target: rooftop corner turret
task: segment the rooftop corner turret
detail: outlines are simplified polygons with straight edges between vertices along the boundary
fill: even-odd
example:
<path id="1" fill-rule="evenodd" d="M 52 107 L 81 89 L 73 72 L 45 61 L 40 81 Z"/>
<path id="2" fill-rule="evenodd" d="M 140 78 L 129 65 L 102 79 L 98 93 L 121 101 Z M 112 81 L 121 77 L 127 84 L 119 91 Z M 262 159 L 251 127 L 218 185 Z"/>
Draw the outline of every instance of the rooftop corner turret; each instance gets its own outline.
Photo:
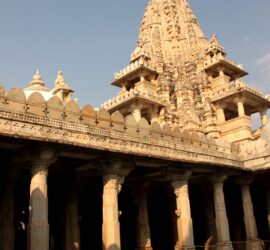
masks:
<path id="1" fill-rule="evenodd" d="M 68 102 L 71 100 L 72 96 L 72 95 L 74 91 L 69 87 L 64 78 L 63 73 L 62 71 L 59 71 L 57 75 L 57 77 L 55 81 L 55 86 L 52 90 L 52 94 L 58 96 L 64 102 Z"/>

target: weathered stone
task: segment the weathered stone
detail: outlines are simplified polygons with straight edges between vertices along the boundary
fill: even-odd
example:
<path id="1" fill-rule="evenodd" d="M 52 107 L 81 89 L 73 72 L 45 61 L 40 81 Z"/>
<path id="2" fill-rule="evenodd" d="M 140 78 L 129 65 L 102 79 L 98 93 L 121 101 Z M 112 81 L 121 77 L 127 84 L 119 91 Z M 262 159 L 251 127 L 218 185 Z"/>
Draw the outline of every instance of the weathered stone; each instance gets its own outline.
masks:
<path id="1" fill-rule="evenodd" d="M 65 121 L 79 123 L 80 121 L 81 114 L 80 113 L 80 107 L 77 101 L 71 100 L 65 104 Z"/>
<path id="2" fill-rule="evenodd" d="M 48 102 L 47 103 L 47 117 L 53 119 L 59 120 L 63 120 L 64 118 L 64 107 L 62 102 L 57 96 L 53 96 L 55 97 L 50 98 Z"/>
<path id="3" fill-rule="evenodd" d="M 82 123 L 88 125 L 94 125 L 92 126 L 96 125 L 96 112 L 92 106 L 91 105 L 88 105 L 84 106 L 81 110 L 82 119 Z"/>
<path id="4" fill-rule="evenodd" d="M 28 107 L 27 113 L 33 114 L 35 115 L 44 117 L 46 114 L 45 109 L 46 105 L 45 101 L 43 97 L 40 93 L 36 92 L 35 92 L 29 96 L 27 100 L 28 106 Z"/>

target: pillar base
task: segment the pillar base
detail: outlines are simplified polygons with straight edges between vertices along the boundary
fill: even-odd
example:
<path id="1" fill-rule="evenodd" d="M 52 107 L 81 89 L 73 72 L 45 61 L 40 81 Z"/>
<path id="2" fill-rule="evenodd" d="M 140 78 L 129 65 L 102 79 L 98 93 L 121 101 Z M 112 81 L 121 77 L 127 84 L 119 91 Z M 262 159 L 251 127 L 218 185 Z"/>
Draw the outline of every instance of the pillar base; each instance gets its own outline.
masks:
<path id="1" fill-rule="evenodd" d="M 216 249 L 219 250 L 233 250 L 232 242 L 230 241 L 226 241 L 228 242 L 218 242 L 217 245 Z"/>
<path id="2" fill-rule="evenodd" d="M 181 246 L 177 244 L 176 246 L 175 244 L 175 250 L 195 250 L 196 249 L 195 246 Z"/>
<path id="3" fill-rule="evenodd" d="M 248 238 L 246 244 L 246 249 L 249 250 L 263 250 L 264 248 L 263 242 L 261 241 L 259 240 L 261 239 L 255 238 Z"/>

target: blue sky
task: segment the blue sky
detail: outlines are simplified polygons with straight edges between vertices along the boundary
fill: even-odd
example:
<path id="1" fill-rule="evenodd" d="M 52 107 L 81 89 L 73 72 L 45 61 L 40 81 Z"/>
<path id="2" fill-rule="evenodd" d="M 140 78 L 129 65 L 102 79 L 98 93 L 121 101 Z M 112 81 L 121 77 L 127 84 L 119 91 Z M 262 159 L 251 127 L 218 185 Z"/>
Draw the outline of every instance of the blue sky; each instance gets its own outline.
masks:
<path id="1" fill-rule="evenodd" d="M 80 100 L 81 107 L 86 103 L 97 106 L 116 94 L 118 89 L 109 85 L 113 78 L 113 74 L 128 64 L 130 56 L 136 45 L 139 27 L 147 0 L 116 0 L 112 1 L 62 0 L 0 0 L 0 82 L 8 89 L 15 86 L 26 87 L 36 69 L 40 70 L 48 87 L 52 87 L 58 70 L 62 70 L 66 80 L 75 92 L 74 96 Z M 200 0 L 190 0 L 190 5 L 198 18 L 204 32 L 208 38 L 214 33 L 218 35 L 219 42 L 225 47 L 229 57 L 236 62 L 244 64 L 245 69 L 251 74 L 246 78 L 246 82 L 261 89 L 266 93 L 270 93 L 270 0 Z"/>

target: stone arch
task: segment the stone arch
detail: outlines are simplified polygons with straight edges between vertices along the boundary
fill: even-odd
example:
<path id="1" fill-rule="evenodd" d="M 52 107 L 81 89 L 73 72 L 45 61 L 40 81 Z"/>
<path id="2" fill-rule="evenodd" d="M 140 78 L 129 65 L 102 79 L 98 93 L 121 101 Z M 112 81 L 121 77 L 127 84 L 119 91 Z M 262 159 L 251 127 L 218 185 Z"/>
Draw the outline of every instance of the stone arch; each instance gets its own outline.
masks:
<path id="1" fill-rule="evenodd" d="M 91 105 L 87 105 L 85 106 L 81 109 L 82 121 L 83 124 L 95 126 L 96 124 L 96 111 L 94 109 Z"/>
<path id="2" fill-rule="evenodd" d="M 132 134 L 136 134 L 137 132 L 138 127 L 137 126 L 137 122 L 135 118 L 131 113 L 130 115 L 128 115 L 125 119 L 125 126 L 128 133 Z"/>
<path id="3" fill-rule="evenodd" d="M 111 118 L 109 113 L 106 109 L 102 108 L 97 111 L 97 122 L 99 127 L 106 128 L 110 128 L 111 122 Z"/>
<path id="4" fill-rule="evenodd" d="M 80 111 L 80 107 L 77 101 L 72 100 L 65 104 L 65 116 L 66 114 L 65 120 L 69 122 L 73 122 L 78 123 L 80 122 L 80 115 L 81 117 Z"/>
<path id="5" fill-rule="evenodd" d="M 27 100 L 28 106 L 28 108 L 27 113 L 28 113 L 40 116 L 45 116 L 45 112 L 44 112 L 46 105 L 46 103 L 42 95 L 38 92 L 34 92 L 29 96 Z"/>
<path id="6" fill-rule="evenodd" d="M 6 105 L 6 108 L 13 111 L 18 112 L 25 112 L 26 104 L 26 97 L 22 89 L 18 88 L 13 88 L 7 93 L 7 97 L 8 101 Z"/>
<path id="7" fill-rule="evenodd" d="M 54 96 L 48 100 L 47 105 L 47 117 L 53 119 L 59 120 L 63 120 L 63 113 L 64 106 L 63 108 L 63 103 L 59 97 L 55 96 Z"/>
<path id="8" fill-rule="evenodd" d="M 113 128 L 113 129 L 121 131 L 124 129 L 125 124 L 125 120 L 123 116 L 120 112 L 121 111 L 115 111 L 111 116 L 111 120 Z"/>

